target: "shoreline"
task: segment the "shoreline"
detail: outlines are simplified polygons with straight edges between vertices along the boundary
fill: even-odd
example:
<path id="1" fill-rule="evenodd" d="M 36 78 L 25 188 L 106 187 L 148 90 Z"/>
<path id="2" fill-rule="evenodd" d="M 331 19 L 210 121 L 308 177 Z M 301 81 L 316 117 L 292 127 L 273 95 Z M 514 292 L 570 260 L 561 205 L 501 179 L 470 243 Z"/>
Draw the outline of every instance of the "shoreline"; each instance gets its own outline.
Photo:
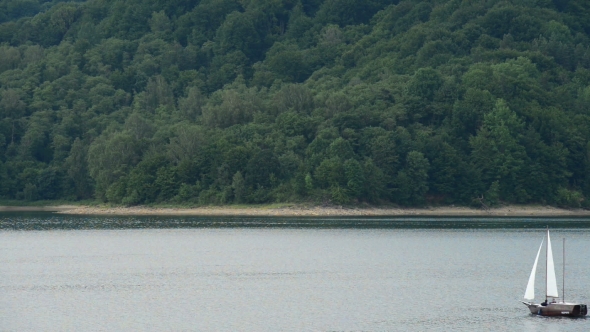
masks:
<path id="1" fill-rule="evenodd" d="M 57 205 L 53 206 L 0 206 L 0 212 L 57 212 L 69 210 L 80 207 L 82 206 L 66 205 Z"/>
<path id="2" fill-rule="evenodd" d="M 80 215 L 101 215 L 124 216 L 132 215 L 147 216 L 253 216 L 296 217 L 316 217 L 379 216 L 387 217 L 422 216 L 465 217 L 471 216 L 482 217 L 566 217 L 590 217 L 590 210 L 574 209 L 564 209 L 546 206 L 506 206 L 487 210 L 453 206 L 422 208 L 389 208 L 369 207 L 365 208 L 349 207 L 323 207 L 295 206 L 277 207 L 247 207 L 213 206 L 190 208 L 164 208 L 140 206 L 130 207 L 111 207 L 64 205 L 54 206 L 0 206 L 0 212 L 53 212 L 61 214 Z"/>

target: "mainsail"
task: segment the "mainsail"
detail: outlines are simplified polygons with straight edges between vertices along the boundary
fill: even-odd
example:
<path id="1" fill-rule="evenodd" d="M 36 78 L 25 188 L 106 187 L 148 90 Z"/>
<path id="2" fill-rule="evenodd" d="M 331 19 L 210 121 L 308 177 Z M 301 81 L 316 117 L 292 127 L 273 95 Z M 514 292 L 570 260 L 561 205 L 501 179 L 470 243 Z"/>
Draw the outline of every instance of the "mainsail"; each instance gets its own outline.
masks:
<path id="1" fill-rule="evenodd" d="M 547 278 L 546 293 L 547 297 L 551 297 L 555 298 L 559 297 L 557 288 L 557 284 L 554 265 L 551 243 L 549 235 L 549 231 L 547 230 L 548 243 L 547 244 Z"/>
<path id="2" fill-rule="evenodd" d="M 540 253 L 543 243 L 544 239 L 543 239 L 538 251 L 529 279 L 525 293 L 524 298 L 524 299 L 529 300 L 533 300 L 534 298 L 534 293 L 535 277 L 537 266 L 538 261 Z"/>

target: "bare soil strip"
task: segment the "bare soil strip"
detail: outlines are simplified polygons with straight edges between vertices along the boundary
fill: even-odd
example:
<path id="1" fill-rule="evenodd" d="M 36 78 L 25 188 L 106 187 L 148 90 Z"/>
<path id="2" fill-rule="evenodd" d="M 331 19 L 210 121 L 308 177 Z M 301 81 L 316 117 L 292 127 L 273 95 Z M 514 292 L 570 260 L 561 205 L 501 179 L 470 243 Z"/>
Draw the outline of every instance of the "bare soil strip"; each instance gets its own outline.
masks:
<path id="1" fill-rule="evenodd" d="M 277 207 L 244 207 L 218 206 L 187 208 L 160 208 L 139 206 L 133 207 L 113 207 L 79 206 L 60 205 L 58 206 L 26 207 L 0 206 L 0 211 L 47 211 L 65 214 L 86 215 L 160 215 L 183 216 L 272 216 L 299 217 L 348 216 L 476 216 L 506 216 L 510 217 L 529 216 L 553 216 L 557 217 L 570 216 L 590 216 L 590 210 L 574 209 L 563 209 L 545 206 L 508 206 L 486 210 L 461 207 L 403 208 L 362 208 L 340 207 L 319 207 L 299 206 Z"/>

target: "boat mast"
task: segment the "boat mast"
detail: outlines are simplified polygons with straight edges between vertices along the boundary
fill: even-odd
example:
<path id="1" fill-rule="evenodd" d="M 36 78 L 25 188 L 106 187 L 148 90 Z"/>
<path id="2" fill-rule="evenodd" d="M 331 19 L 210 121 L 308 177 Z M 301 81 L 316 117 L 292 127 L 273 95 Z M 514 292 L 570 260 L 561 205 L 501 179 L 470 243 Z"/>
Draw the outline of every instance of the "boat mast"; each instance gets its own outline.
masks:
<path id="1" fill-rule="evenodd" d="M 565 303 L 565 238 L 563 238 L 563 274 L 562 279 L 563 277 L 562 286 L 562 302 Z"/>
<path id="2" fill-rule="evenodd" d="M 548 303 L 547 299 L 550 298 L 547 296 L 549 285 L 549 266 L 548 268 L 549 262 L 549 225 L 547 225 L 547 244 L 545 247 L 545 303 Z"/>

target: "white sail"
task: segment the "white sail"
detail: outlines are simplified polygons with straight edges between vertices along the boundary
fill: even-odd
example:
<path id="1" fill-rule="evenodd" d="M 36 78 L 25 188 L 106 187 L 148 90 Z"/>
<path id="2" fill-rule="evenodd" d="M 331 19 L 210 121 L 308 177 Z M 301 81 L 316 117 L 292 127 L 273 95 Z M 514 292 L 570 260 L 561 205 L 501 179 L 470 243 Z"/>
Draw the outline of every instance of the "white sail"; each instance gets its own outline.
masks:
<path id="1" fill-rule="evenodd" d="M 549 235 L 549 231 L 547 231 L 548 242 L 547 245 L 547 286 L 546 284 L 547 297 L 552 297 L 556 298 L 559 297 L 558 292 L 553 257 L 550 238 Z"/>
<path id="2" fill-rule="evenodd" d="M 535 278 L 538 260 L 543 243 L 544 239 L 543 239 L 538 251 L 529 279 L 525 293 L 524 298 L 524 299 L 529 300 L 533 300 L 535 296 L 534 293 Z"/>

